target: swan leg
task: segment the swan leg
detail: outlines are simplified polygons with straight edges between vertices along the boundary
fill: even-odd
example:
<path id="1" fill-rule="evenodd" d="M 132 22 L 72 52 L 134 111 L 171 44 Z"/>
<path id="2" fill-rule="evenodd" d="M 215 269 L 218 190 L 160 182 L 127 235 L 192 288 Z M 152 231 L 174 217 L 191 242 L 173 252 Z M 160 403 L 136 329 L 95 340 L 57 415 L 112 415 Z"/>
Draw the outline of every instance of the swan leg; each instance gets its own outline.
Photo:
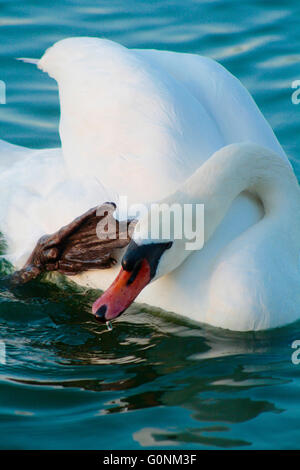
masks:
<path id="1" fill-rule="evenodd" d="M 10 280 L 15 284 L 24 284 L 36 278 L 44 272 L 57 271 L 63 274 L 71 276 L 92 269 L 106 269 L 117 263 L 113 255 L 115 249 L 124 248 L 130 242 L 130 237 L 128 232 L 129 222 L 125 221 L 120 223 L 113 218 L 113 213 L 117 207 L 112 203 L 106 203 L 101 206 L 91 209 L 51 235 L 45 235 L 41 237 L 23 268 L 12 275 Z M 100 221 L 105 222 L 109 228 L 109 222 L 113 222 L 116 236 L 113 238 L 102 237 L 97 234 L 97 226 Z"/>

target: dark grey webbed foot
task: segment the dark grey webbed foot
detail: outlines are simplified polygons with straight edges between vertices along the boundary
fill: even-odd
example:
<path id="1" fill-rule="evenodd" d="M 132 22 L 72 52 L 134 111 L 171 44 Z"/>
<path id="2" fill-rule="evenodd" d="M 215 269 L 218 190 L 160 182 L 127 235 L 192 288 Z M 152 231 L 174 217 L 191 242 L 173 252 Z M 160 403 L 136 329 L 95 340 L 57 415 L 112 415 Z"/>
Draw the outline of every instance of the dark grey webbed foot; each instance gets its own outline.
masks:
<path id="1" fill-rule="evenodd" d="M 11 277 L 11 281 L 16 284 L 24 284 L 37 277 L 44 272 L 48 271 L 58 271 L 63 274 L 68 275 L 75 275 L 90 269 L 106 269 L 116 264 L 116 259 L 112 256 L 115 249 L 125 248 L 130 240 L 130 235 L 128 232 L 128 221 L 120 223 L 113 218 L 113 213 L 116 207 L 114 203 L 106 203 L 99 207 L 91 209 L 70 223 L 51 235 L 45 235 L 41 237 L 25 265 L 21 270 L 15 272 Z M 108 227 L 110 222 L 114 222 L 116 229 L 116 236 L 113 238 L 102 237 L 97 234 L 97 226 L 100 221 L 104 225 Z"/>

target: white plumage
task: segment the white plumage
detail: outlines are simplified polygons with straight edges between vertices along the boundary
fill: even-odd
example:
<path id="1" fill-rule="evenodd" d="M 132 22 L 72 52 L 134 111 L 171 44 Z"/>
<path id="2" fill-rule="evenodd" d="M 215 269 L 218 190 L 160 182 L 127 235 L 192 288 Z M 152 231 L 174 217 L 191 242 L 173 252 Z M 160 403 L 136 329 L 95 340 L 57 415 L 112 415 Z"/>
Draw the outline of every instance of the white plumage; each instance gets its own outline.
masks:
<path id="1" fill-rule="evenodd" d="M 40 236 L 54 231 L 88 209 L 107 200 L 117 200 L 118 195 L 127 195 L 132 202 L 157 200 L 168 195 L 190 176 L 217 150 L 231 143 L 249 141 L 274 151 L 289 163 L 271 128 L 242 84 L 219 64 L 210 59 L 196 55 L 150 50 L 131 50 L 110 41 L 96 38 L 73 38 L 60 41 L 50 48 L 38 62 L 38 66 L 58 82 L 61 109 L 60 133 L 62 149 L 31 150 L 0 142 L 1 197 L 0 204 L 0 228 L 8 244 L 7 257 L 17 268 L 23 264 Z M 148 286 L 139 297 L 141 301 L 215 324 L 202 310 L 203 300 L 218 269 L 218 264 L 226 247 L 243 232 L 260 220 L 263 214 L 262 205 L 252 196 L 244 193 L 236 198 L 225 218 L 203 250 L 194 254 L 177 270 Z M 105 289 L 116 274 L 116 268 L 105 271 L 91 271 L 73 278 L 80 284 Z M 285 322 L 283 311 L 282 318 L 251 326 L 255 329 L 276 326 Z M 230 321 L 219 326 L 235 329 L 249 329 L 247 325 Z M 193 288 L 193 280 L 197 279 L 197 289 Z"/>

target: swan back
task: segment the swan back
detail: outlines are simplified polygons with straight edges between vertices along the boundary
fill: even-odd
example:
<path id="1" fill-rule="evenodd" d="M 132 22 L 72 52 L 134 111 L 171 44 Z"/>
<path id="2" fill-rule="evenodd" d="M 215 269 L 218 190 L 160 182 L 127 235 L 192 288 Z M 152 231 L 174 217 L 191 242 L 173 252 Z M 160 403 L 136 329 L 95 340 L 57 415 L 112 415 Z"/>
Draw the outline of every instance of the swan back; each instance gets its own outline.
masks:
<path id="1" fill-rule="evenodd" d="M 200 56 L 157 51 L 131 50 L 111 41 L 95 38 L 69 38 L 58 42 L 47 51 L 37 65 L 58 81 L 61 109 L 60 133 L 65 161 L 70 175 L 78 177 L 95 175 L 120 194 L 126 194 L 133 200 L 143 201 L 161 198 L 169 194 L 217 150 L 227 144 L 245 140 L 252 141 L 272 149 L 286 158 L 272 131 L 247 91 L 236 78 L 214 61 Z"/>

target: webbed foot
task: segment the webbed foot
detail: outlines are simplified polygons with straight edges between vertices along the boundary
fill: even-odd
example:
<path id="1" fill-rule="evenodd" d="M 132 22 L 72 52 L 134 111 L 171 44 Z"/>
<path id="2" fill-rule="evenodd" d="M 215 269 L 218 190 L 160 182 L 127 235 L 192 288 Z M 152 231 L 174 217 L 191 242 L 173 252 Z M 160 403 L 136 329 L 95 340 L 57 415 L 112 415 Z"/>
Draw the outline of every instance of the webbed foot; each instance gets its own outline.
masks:
<path id="1" fill-rule="evenodd" d="M 63 274 L 71 276 L 92 269 L 105 269 L 110 267 L 116 263 L 113 253 L 117 249 L 124 248 L 130 242 L 130 231 L 128 228 L 132 221 L 119 222 L 112 217 L 116 207 L 114 203 L 106 203 L 98 207 L 93 208 L 74 220 L 70 223 L 51 235 L 45 235 L 41 237 L 32 253 L 23 268 L 12 275 L 11 280 L 14 284 L 24 284 L 36 278 L 45 271 L 57 271 Z M 109 226 L 110 221 L 115 228 L 115 238 L 108 238 L 107 233 L 102 237 L 97 228 L 100 221 L 102 226 Z"/>

